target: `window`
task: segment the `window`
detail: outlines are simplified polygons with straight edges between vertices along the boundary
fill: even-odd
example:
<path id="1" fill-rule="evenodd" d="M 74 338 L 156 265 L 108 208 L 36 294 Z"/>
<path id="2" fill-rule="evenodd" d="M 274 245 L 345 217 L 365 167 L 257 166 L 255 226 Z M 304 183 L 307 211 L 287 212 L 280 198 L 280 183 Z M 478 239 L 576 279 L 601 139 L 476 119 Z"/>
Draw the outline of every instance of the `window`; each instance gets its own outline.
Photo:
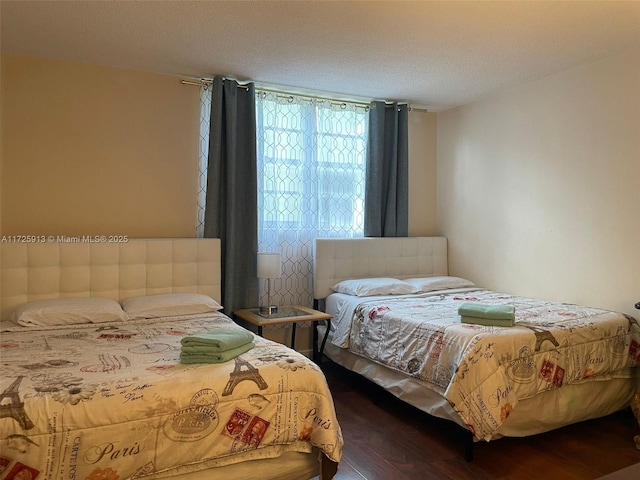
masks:
<path id="1" fill-rule="evenodd" d="M 258 199 L 258 235 L 259 251 L 279 251 L 282 255 L 282 276 L 273 283 L 272 294 L 274 303 L 311 305 L 313 299 L 312 282 L 313 247 L 315 238 L 341 238 L 362 237 L 364 230 L 364 203 L 367 141 L 368 137 L 368 105 L 307 98 L 257 90 L 256 96 Z M 197 236 L 203 236 L 211 98 L 211 90 L 205 87 L 201 91 L 201 120 Z M 260 298 L 260 305 L 267 299 Z"/>
<path id="2" fill-rule="evenodd" d="M 274 302 L 281 304 L 311 304 L 313 299 L 312 284 L 312 254 L 314 238 L 345 237 L 363 237 L 364 221 L 364 196 L 368 115 L 366 106 L 284 95 L 272 92 L 258 91 L 256 101 L 258 166 L 258 239 L 260 251 L 281 251 L 283 264 L 282 277 L 274 282 Z"/>

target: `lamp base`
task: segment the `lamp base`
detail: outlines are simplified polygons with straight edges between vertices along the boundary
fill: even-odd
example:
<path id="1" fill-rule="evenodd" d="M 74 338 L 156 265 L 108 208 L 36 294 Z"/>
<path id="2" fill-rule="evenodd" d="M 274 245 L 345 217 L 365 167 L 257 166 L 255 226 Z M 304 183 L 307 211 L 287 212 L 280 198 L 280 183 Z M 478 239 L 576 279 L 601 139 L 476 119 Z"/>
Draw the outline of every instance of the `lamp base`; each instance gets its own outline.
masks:
<path id="1" fill-rule="evenodd" d="M 278 306 L 274 305 L 270 305 L 268 306 L 264 306 L 260 307 L 260 311 L 259 313 L 264 316 L 273 315 L 277 314 L 278 312 Z"/>

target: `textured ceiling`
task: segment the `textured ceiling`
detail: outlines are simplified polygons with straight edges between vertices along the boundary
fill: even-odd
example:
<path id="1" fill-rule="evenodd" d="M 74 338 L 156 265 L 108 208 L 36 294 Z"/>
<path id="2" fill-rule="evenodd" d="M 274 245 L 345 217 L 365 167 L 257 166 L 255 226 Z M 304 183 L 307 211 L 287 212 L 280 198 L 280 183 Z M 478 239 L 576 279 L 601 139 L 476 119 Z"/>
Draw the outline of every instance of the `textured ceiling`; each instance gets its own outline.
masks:
<path id="1" fill-rule="evenodd" d="M 1 1 L 1 53 L 43 57 L 193 77 L 229 76 L 271 87 L 292 87 L 303 92 L 320 91 L 339 97 L 406 101 L 417 107 L 427 106 L 433 112 L 470 102 L 499 90 L 541 78 L 640 45 L 640 1 L 472 1 L 90 1 Z"/>

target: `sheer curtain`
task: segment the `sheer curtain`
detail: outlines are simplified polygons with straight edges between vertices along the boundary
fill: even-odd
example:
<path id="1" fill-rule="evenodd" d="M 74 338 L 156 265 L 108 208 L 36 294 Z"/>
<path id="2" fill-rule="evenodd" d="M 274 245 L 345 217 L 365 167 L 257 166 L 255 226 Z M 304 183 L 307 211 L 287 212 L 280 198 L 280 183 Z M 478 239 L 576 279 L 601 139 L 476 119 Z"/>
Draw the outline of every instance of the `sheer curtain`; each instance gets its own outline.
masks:
<path id="1" fill-rule="evenodd" d="M 210 123 L 212 95 L 212 85 L 208 84 L 204 84 L 200 89 L 200 121 L 199 144 L 198 181 L 197 202 L 196 237 L 200 238 L 204 237 L 204 229 L 206 205 L 207 177 L 209 150 Z"/>
<path id="2" fill-rule="evenodd" d="M 273 302 L 280 305 L 293 304 L 311 305 L 313 300 L 312 281 L 312 262 L 314 238 L 362 237 L 364 233 L 364 205 L 367 143 L 368 133 L 368 107 L 356 104 L 342 103 L 285 95 L 257 90 L 256 99 L 258 198 L 258 251 L 279 251 L 282 255 L 282 277 L 273 281 L 272 294 Z M 261 291 L 261 304 L 266 293 Z"/>

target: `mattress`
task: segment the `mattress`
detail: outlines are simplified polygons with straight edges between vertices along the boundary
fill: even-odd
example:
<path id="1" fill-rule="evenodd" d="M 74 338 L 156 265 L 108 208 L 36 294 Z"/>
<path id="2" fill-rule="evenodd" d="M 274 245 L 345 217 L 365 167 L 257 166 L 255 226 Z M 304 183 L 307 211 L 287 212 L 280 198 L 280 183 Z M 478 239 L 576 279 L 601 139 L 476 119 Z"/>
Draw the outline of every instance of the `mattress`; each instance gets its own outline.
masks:
<path id="1" fill-rule="evenodd" d="M 2 399 L 0 421 L 1 431 L 0 478 L 18 478 L 18 472 L 28 476 L 23 478 L 90 479 L 161 478 L 184 475 L 193 477 L 207 469 L 298 454 L 324 455 L 335 462 L 340 460 L 343 442 L 331 395 L 323 374 L 312 361 L 285 346 L 256 336 L 255 347 L 230 361 L 216 364 L 180 364 L 181 337 L 221 327 L 241 328 L 224 315 L 217 313 L 109 323 L 51 327 L 11 327 L 1 334 L 2 363 L 0 367 Z"/>
<path id="2" fill-rule="evenodd" d="M 362 297 L 334 294 L 327 297 L 326 310 L 333 315 L 332 330 L 325 351 L 328 356 L 367 376 L 427 412 L 452 420 L 470 430 L 477 439 L 490 440 L 505 435 L 528 435 L 584 419 L 605 415 L 625 406 L 633 395 L 640 356 L 640 328 L 634 318 L 616 312 L 521 297 L 474 288 L 406 296 Z M 507 328 L 461 324 L 456 310 L 463 301 L 490 304 L 510 304 L 516 306 L 516 326 Z M 528 413 L 525 405 L 532 405 Z"/>

